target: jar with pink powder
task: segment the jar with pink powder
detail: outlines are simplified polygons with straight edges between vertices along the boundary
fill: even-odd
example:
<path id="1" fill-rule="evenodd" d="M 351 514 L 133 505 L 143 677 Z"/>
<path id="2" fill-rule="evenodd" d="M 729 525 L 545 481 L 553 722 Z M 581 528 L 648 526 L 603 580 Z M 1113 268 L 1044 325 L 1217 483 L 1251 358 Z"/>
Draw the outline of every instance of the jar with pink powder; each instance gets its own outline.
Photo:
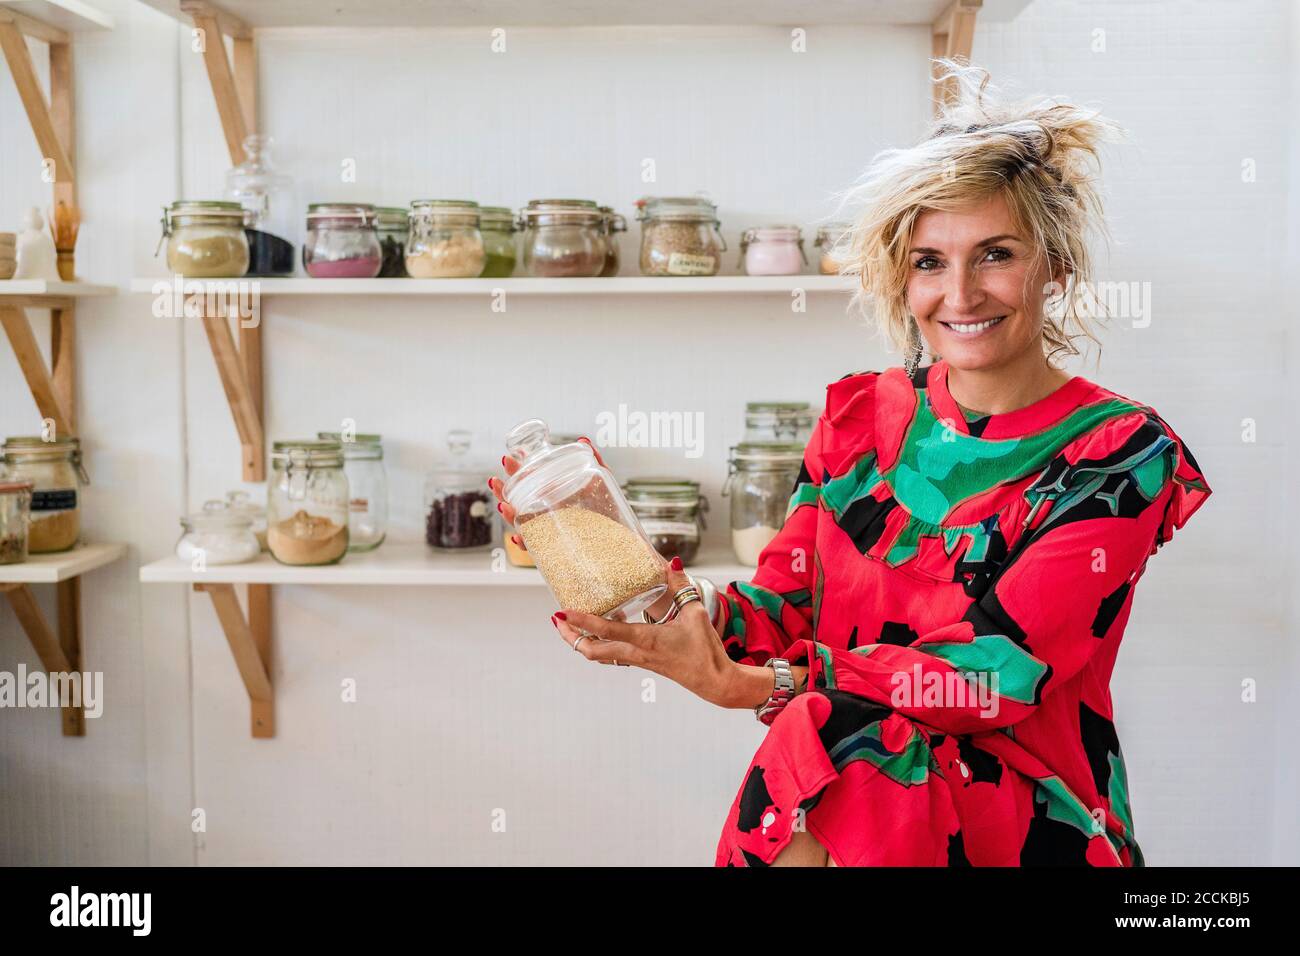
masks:
<path id="1" fill-rule="evenodd" d="M 303 247 L 303 262 L 306 273 L 315 278 L 372 278 L 379 274 L 382 262 L 382 249 L 376 229 L 376 213 L 373 205 L 354 203 L 318 203 L 309 205 L 307 215 L 307 235 Z"/>
<path id="2" fill-rule="evenodd" d="M 747 275 L 793 275 L 801 273 L 807 262 L 804 252 L 801 231 L 796 225 L 774 225 L 746 230 L 742 235 L 740 248 L 743 267 Z"/>

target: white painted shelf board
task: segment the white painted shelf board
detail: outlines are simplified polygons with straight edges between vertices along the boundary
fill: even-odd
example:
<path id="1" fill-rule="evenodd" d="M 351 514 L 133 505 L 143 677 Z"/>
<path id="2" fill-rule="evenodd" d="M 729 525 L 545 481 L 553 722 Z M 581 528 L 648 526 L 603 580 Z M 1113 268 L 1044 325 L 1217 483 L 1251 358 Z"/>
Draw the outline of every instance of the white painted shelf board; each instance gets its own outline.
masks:
<path id="1" fill-rule="evenodd" d="M 719 26 L 809 26 L 835 24 L 880 24 L 931 25 L 952 0 L 659 0 L 653 4 L 637 0 L 467 0 L 454 3 L 439 0 L 214 0 L 209 4 L 236 17 L 251 28 L 347 27 L 477 27 L 522 26 L 555 27 L 682 25 Z M 1029 0 L 985 0 L 978 18 L 986 20 L 1010 20 L 1028 5 Z M 188 23 L 179 0 L 143 0 L 147 5 Z"/>
<path id="2" fill-rule="evenodd" d="M 852 279 L 821 275 L 783 276 L 645 277 L 637 276 L 596 278 L 412 279 L 408 278 L 338 279 L 315 279 L 307 277 L 224 279 L 179 279 L 184 294 L 224 295 L 239 294 L 310 296 L 326 295 L 359 296 L 488 296 L 496 294 L 571 296 L 577 295 L 790 294 L 798 288 L 808 293 L 849 292 L 855 287 Z M 173 294 L 179 282 L 176 277 L 133 278 L 130 288 L 134 293 Z"/>
<path id="3" fill-rule="evenodd" d="M 435 552 L 422 544 L 385 543 L 372 552 L 350 553 L 338 564 L 314 567 L 291 566 L 278 563 L 267 553 L 245 564 L 209 566 L 204 572 L 193 571 L 190 562 L 171 556 L 140 567 L 140 580 L 145 583 L 239 583 L 315 585 L 544 587 L 546 582 L 535 568 L 519 568 L 505 562 L 499 571 L 493 569 L 493 551 L 478 551 L 462 554 Z M 733 580 L 750 580 L 755 570 L 738 565 L 730 552 L 703 553 L 700 560 L 687 568 L 691 573 L 724 585 Z"/>
<path id="4" fill-rule="evenodd" d="M 113 562 L 124 556 L 127 550 L 124 543 L 83 545 L 69 551 L 53 554 L 31 555 L 25 563 L 0 565 L 0 583 L 57 583 L 88 572 Z"/>
<path id="5" fill-rule="evenodd" d="M 97 284 L 79 281 L 67 282 L 56 280 L 28 279 L 12 280 L 0 280 L 0 300 L 5 296 L 26 296 L 73 297 L 92 297 L 112 295 L 117 292 L 117 288 L 111 285 Z"/>
<path id="6" fill-rule="evenodd" d="M 67 32 L 79 32 L 97 30 L 112 30 L 115 22 L 111 16 L 83 0 L 0 0 L 0 11 L 7 10 L 26 16 Z"/>

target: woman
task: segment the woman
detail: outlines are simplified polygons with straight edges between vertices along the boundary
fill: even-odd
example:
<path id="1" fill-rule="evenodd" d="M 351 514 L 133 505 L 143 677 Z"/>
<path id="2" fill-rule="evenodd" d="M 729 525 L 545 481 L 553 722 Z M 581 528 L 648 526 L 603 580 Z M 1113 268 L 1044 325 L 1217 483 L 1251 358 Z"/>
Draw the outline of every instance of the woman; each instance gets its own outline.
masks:
<path id="1" fill-rule="evenodd" d="M 1056 354 L 1076 355 L 1071 326 L 1092 337 L 1075 302 L 1093 279 L 1084 236 L 1102 223 L 1090 167 L 1112 124 L 1067 104 L 1008 106 L 994 101 L 983 72 L 944 64 L 961 92 L 924 143 L 880 155 L 857 192 L 863 206 L 843 256 L 887 333 L 908 351 L 907 367 L 852 374 L 830 385 L 781 531 L 763 552 L 752 582 L 733 582 L 711 613 L 674 561 L 668 597 L 652 612 L 660 624 L 626 624 L 564 609 L 553 619 L 563 638 L 589 660 L 636 665 L 667 676 L 720 707 L 752 707 L 770 726 L 730 810 L 716 854 L 718 865 L 1142 865 L 1107 687 L 1137 583 L 1150 557 L 1211 493 L 1191 453 L 1154 410 L 1053 365 Z M 937 359 L 920 367 L 922 341 Z"/>

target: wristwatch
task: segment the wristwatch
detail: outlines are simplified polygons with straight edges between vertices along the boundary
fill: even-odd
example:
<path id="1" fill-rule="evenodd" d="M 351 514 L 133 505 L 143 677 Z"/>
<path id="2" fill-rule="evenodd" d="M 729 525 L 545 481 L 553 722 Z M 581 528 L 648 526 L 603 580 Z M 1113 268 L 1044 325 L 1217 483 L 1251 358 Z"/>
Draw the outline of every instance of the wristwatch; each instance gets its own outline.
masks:
<path id="1" fill-rule="evenodd" d="M 765 725 L 770 725 L 795 695 L 795 684 L 792 672 L 788 661 L 780 658 L 771 658 L 765 664 L 774 671 L 775 681 L 773 693 L 765 703 L 755 708 L 756 718 Z"/>

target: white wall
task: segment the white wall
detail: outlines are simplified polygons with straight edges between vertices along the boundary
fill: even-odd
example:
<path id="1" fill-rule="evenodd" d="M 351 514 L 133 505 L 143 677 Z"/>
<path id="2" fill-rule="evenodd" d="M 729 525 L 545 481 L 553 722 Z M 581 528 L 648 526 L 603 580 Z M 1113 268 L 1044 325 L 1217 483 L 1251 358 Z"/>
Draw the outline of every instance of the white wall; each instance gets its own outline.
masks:
<path id="1" fill-rule="evenodd" d="M 544 591 L 277 587 L 275 598 L 276 739 L 249 739 L 247 700 L 208 601 L 177 586 L 134 584 L 138 562 L 167 554 L 177 512 L 238 485 L 238 446 L 202 330 L 150 318 L 145 295 L 81 308 L 82 428 L 90 444 L 89 534 L 131 542 L 131 560 L 86 580 L 88 666 L 108 672 L 110 709 L 82 741 L 61 739 L 53 714 L 0 713 L 0 863 L 707 863 L 761 728 L 745 713 L 720 713 L 660 680 L 655 703 L 644 703 L 640 672 L 590 667 L 558 643 Z M 1271 478 L 1296 452 L 1283 415 L 1294 395 L 1295 342 L 1281 298 L 1287 215 L 1300 164 L 1280 115 L 1294 115 L 1297 43 L 1287 3 L 1076 3 L 1037 0 L 1014 24 L 979 26 L 974 58 L 1029 91 L 1062 92 L 1099 105 L 1133 131 L 1107 168 L 1115 237 L 1106 277 L 1152 283 L 1152 326 L 1107 331 L 1102 365 L 1074 369 L 1157 408 L 1193 449 L 1216 494 L 1145 575 L 1113 686 L 1142 847 L 1152 863 L 1262 863 L 1300 860 L 1279 698 L 1295 682 L 1293 585 L 1296 556 L 1279 533 L 1285 483 Z M 753 223 L 815 220 L 878 148 L 917 137 L 927 112 L 925 29 L 810 28 L 807 54 L 793 55 L 782 29 L 509 30 L 507 54 L 490 54 L 485 31 L 262 34 L 259 41 L 262 123 L 304 201 L 465 196 L 514 207 L 541 195 L 588 195 L 628 212 L 636 196 L 709 190 L 719 203 L 728 242 Z M 720 484 L 746 399 L 820 398 L 824 384 L 851 370 L 897 364 L 833 299 L 813 299 L 806 315 L 792 315 L 781 299 L 619 299 L 513 300 L 503 317 L 476 302 L 273 299 L 264 308 L 268 438 L 304 436 L 348 418 L 387 437 L 396 538 L 419 539 L 421 482 L 450 427 L 472 428 L 481 454 L 494 461 L 507 427 L 536 414 L 564 430 L 592 430 L 597 412 L 629 407 L 704 413 L 705 456 L 618 448 L 607 455 L 617 472 L 672 471 L 701 479 L 717 510 L 711 538 L 726 540 Z M 163 271 L 150 257 L 160 202 L 218 196 L 228 161 L 201 63 L 176 25 L 122 0 L 117 32 L 78 44 L 79 152 L 86 220 L 81 272 L 108 282 Z M 26 167 L 36 152 L 12 88 L 0 82 L 0 223 L 44 197 Z M 9 352 L 0 349 L 0 429 L 30 432 L 35 413 Z M 7 612 L 0 612 L 0 668 L 36 658 Z M 1259 680 L 1260 703 L 1238 703 L 1242 678 Z M 191 843 L 190 808 L 205 809 L 208 831 Z M 340 702 L 342 679 L 357 680 L 358 703 Z M 1257 160 L 1258 181 L 1241 183 L 1241 158 Z M 1258 443 L 1240 441 L 1244 417 L 1258 421 Z M 340 182 L 342 160 L 355 159 L 358 182 Z M 645 158 L 655 160 L 658 182 L 640 182 Z M 491 831 L 495 809 L 506 810 L 507 832 Z M 1105 29 L 1106 52 L 1092 52 L 1096 29 Z M 634 271 L 635 227 L 624 257 Z"/>

